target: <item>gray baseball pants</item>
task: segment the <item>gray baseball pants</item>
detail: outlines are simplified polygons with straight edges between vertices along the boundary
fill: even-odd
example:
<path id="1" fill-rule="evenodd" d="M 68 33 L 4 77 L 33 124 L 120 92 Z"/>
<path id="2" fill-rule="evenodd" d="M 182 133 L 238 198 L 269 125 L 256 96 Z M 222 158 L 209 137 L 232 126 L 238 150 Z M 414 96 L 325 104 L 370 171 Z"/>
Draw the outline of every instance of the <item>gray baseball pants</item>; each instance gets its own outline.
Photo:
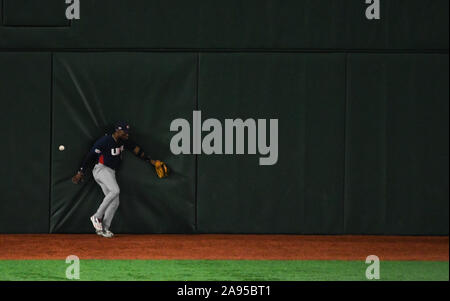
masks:
<path id="1" fill-rule="evenodd" d="M 100 186 L 105 196 L 95 215 L 96 218 L 102 220 L 103 228 L 105 230 L 109 230 L 112 221 L 116 211 L 119 205 L 119 197 L 120 189 L 117 183 L 115 174 L 115 170 L 112 169 L 102 164 L 96 164 L 93 169 L 93 176 L 95 180 Z"/>

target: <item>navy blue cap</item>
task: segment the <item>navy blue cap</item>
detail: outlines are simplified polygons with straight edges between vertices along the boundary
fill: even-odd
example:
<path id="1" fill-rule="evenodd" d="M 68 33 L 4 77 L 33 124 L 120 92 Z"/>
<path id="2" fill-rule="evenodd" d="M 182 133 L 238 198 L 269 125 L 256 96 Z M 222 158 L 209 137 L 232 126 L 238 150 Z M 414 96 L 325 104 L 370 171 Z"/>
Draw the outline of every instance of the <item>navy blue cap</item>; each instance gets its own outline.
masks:
<path id="1" fill-rule="evenodd" d="M 122 121 L 118 121 L 120 122 L 117 122 L 115 126 L 115 130 L 122 130 L 126 132 L 127 134 L 130 130 L 130 125 L 126 122 Z"/>

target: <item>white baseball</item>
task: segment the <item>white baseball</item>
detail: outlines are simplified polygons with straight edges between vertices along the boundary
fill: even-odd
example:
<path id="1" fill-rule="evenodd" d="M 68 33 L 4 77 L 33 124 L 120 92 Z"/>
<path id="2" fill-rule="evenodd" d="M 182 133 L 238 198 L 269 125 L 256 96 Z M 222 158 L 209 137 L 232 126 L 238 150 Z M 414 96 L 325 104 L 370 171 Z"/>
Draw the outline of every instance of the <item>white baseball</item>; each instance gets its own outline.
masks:
<path id="1" fill-rule="evenodd" d="M 60 145 L 59 148 L 60 151 L 62 151 L 66 148 L 62 145 Z"/>

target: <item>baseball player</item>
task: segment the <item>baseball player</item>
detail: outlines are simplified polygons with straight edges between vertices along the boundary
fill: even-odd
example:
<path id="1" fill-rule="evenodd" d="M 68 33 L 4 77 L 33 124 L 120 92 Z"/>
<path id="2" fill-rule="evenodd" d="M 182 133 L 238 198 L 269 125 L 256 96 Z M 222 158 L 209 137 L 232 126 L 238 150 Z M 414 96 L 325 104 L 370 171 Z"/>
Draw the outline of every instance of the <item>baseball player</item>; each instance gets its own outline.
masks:
<path id="1" fill-rule="evenodd" d="M 80 168 L 71 181 L 76 184 L 82 181 L 89 164 L 94 160 L 96 163 L 92 171 L 95 180 L 101 188 L 105 196 L 97 211 L 90 219 L 98 235 L 109 238 L 115 235 L 109 230 L 115 213 L 119 205 L 119 196 L 120 190 L 116 180 L 116 170 L 119 166 L 122 160 L 122 151 L 127 150 L 131 151 L 139 158 L 151 164 L 155 167 L 157 174 L 160 178 L 167 176 L 168 172 L 167 166 L 163 162 L 149 158 L 144 152 L 142 148 L 129 140 L 130 125 L 125 122 L 118 122 L 115 126 L 115 130 L 113 134 L 104 136 L 97 140 L 85 158 Z"/>

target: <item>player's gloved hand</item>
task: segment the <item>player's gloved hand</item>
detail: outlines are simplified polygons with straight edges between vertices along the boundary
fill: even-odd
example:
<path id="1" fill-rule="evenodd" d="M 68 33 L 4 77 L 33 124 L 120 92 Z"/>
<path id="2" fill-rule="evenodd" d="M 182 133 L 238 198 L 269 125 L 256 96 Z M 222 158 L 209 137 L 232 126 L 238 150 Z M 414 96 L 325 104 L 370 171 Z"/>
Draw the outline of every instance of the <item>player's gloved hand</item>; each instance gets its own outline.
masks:
<path id="1" fill-rule="evenodd" d="M 166 164 L 163 162 L 159 160 L 151 160 L 150 162 L 155 168 L 156 173 L 159 178 L 163 178 L 168 176 L 169 172 L 169 170 Z"/>
<path id="2" fill-rule="evenodd" d="M 83 181 L 83 175 L 84 177 L 83 173 L 79 172 L 74 176 L 72 177 L 72 181 L 74 184 L 78 184 Z"/>

